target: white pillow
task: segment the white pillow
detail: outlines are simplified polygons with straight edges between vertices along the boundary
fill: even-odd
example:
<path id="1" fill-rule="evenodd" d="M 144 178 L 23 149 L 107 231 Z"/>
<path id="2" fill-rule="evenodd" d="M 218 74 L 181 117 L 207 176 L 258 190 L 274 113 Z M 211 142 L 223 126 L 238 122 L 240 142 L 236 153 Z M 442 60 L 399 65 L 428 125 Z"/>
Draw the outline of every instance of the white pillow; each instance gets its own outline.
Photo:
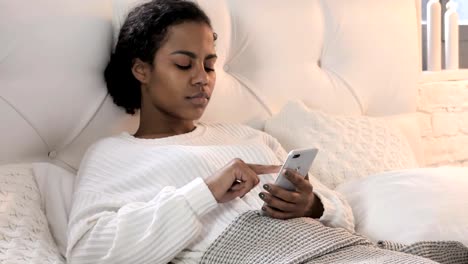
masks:
<path id="1" fill-rule="evenodd" d="M 266 121 L 264 131 L 277 138 L 284 148 L 288 151 L 298 148 L 314 147 L 320 149 L 310 171 L 313 175 L 328 187 L 333 189 L 338 185 L 346 180 L 360 178 L 376 173 L 392 170 L 418 167 L 413 153 L 406 139 L 397 128 L 392 126 L 382 118 L 376 118 L 364 116 L 343 116 L 331 115 L 318 111 L 310 110 L 302 102 L 294 101 L 286 104 L 279 114 Z"/>
<path id="2" fill-rule="evenodd" d="M 114 48 L 117 43 L 120 30 L 120 29 L 125 21 L 125 20 L 132 9 L 139 5 L 150 1 L 148 0 L 112 0 L 112 17 L 113 37 L 113 46 Z"/>
<path id="3" fill-rule="evenodd" d="M 29 165 L 5 165 L 0 167 L 0 263 L 64 263 L 49 231 L 47 219 L 42 210 L 40 194 L 33 176 L 32 170 Z"/>
<path id="4" fill-rule="evenodd" d="M 386 116 L 378 117 L 378 119 L 382 119 L 387 123 L 396 128 L 404 135 L 408 142 L 419 166 L 425 163 L 424 150 L 421 131 L 420 122 L 420 113 L 415 112 L 413 113 L 408 113 Z"/>
<path id="5" fill-rule="evenodd" d="M 344 194 L 353 210 L 354 217 L 356 222 L 356 231 L 368 237 L 373 241 L 386 240 L 407 244 L 419 241 L 430 240 L 449 240 L 460 241 L 468 247 L 468 168 L 440 167 L 408 170 L 389 172 L 370 176 L 364 179 L 348 182 L 339 186 L 337 190 Z"/>
<path id="6" fill-rule="evenodd" d="M 32 166 L 37 184 L 40 191 L 42 204 L 49 224 L 50 229 L 61 254 L 65 256 L 67 245 L 67 234 L 69 211 L 70 213 L 73 192 L 74 174 L 62 168 L 50 163 L 33 163 Z"/>

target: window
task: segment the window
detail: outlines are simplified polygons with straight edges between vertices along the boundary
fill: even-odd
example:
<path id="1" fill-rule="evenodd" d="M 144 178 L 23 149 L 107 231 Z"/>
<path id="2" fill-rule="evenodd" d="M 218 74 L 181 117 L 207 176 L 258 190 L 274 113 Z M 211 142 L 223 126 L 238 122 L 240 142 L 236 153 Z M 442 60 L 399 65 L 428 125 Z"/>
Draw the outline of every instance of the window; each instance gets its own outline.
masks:
<path id="1" fill-rule="evenodd" d="M 459 17 L 459 39 L 460 41 L 459 46 L 459 53 L 460 57 L 459 60 L 460 64 L 460 68 L 468 68 L 468 0 L 451 0 L 459 4 L 457 9 Z M 430 0 L 422 0 L 422 20 L 423 28 L 422 32 L 423 46 L 423 70 L 427 69 L 426 62 L 426 39 L 427 41 L 426 32 L 426 22 L 427 14 L 426 10 L 427 4 Z M 450 0 L 440 0 L 442 8 L 442 22 L 443 24 L 443 19 L 446 9 L 446 5 Z M 442 32 L 442 40 L 440 41 L 444 42 L 444 35 Z M 444 28 L 442 24 L 442 29 Z M 443 47 L 443 42 L 441 46 Z"/>
<path id="2" fill-rule="evenodd" d="M 458 4 L 458 8 L 457 8 L 459 15 L 460 21 L 460 25 L 468 25 L 468 0 L 453 0 Z"/>

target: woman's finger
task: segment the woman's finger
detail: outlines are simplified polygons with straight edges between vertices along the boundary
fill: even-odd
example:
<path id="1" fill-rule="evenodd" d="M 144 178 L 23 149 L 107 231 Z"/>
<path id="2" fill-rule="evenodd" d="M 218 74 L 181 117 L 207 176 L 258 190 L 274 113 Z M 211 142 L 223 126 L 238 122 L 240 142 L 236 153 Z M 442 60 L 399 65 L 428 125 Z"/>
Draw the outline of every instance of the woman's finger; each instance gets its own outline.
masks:
<path id="1" fill-rule="evenodd" d="M 300 175 L 297 171 L 293 170 L 287 169 L 285 173 L 284 174 L 287 179 L 294 185 L 299 192 L 310 192 L 312 191 L 312 187 L 309 181 L 304 176 Z"/>
<path id="2" fill-rule="evenodd" d="M 280 199 L 290 203 L 298 203 L 301 199 L 301 194 L 295 191 L 291 191 L 284 189 L 281 187 L 277 185 L 271 184 L 266 184 L 262 187 L 272 195 Z"/>
<path id="3" fill-rule="evenodd" d="M 238 181 L 234 182 L 234 183 L 229 190 L 230 191 L 237 191 L 242 189 L 243 187 L 244 189 L 243 182 L 239 181 Z"/>
<path id="4" fill-rule="evenodd" d="M 263 211 L 266 212 L 267 215 L 273 218 L 280 219 L 287 219 L 294 218 L 295 216 L 295 214 L 291 212 L 283 212 L 271 207 L 267 205 L 263 205 L 262 208 Z"/>
<path id="5" fill-rule="evenodd" d="M 266 165 L 254 164 L 250 164 L 246 163 L 247 166 L 258 175 L 276 173 L 278 173 L 281 167 L 280 165 Z"/>
<path id="6" fill-rule="evenodd" d="M 297 210 L 297 205 L 293 203 L 290 203 L 273 196 L 270 194 L 266 192 L 261 192 L 259 195 L 262 200 L 270 207 L 275 208 L 284 212 L 293 212 Z"/>

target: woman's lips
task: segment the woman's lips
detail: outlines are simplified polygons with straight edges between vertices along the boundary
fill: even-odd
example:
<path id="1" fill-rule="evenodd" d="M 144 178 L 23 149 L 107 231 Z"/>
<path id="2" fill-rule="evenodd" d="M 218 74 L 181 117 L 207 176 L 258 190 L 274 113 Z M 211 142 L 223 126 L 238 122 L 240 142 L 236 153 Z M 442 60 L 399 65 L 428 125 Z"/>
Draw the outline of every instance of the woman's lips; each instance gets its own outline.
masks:
<path id="1" fill-rule="evenodd" d="M 204 97 L 192 97 L 194 98 L 189 98 L 189 100 L 192 104 L 197 105 L 203 106 L 207 104 L 208 102 L 208 98 Z"/>
<path id="2" fill-rule="evenodd" d="M 208 94 L 204 92 L 202 92 L 195 94 L 196 95 L 185 97 L 193 104 L 199 106 L 203 106 L 207 104 L 209 100 L 209 98 Z"/>

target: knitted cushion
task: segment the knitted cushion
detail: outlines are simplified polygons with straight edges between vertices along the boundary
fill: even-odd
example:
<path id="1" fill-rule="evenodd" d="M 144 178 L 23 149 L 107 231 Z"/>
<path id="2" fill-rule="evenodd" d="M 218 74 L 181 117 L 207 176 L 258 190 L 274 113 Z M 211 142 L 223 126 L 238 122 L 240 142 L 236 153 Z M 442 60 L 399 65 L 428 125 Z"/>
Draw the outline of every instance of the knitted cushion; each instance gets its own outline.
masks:
<path id="1" fill-rule="evenodd" d="M 336 116 L 308 109 L 303 103 L 296 101 L 287 104 L 280 113 L 268 120 L 265 125 L 265 131 L 277 138 L 287 151 L 298 148 L 313 147 L 320 149 L 310 171 L 314 176 L 328 187 L 333 189 L 346 180 L 361 178 L 372 174 L 390 170 L 411 168 L 418 167 L 413 153 L 404 135 L 396 128 L 391 125 L 384 119 L 365 116 Z"/>
<path id="2" fill-rule="evenodd" d="M 41 198 L 30 166 L 26 165 L 5 165 L 0 167 L 0 263 L 39 263 L 43 264 L 52 263 L 63 263 L 63 260 L 59 253 L 56 245 L 50 233 L 47 220 L 41 206 Z"/>

